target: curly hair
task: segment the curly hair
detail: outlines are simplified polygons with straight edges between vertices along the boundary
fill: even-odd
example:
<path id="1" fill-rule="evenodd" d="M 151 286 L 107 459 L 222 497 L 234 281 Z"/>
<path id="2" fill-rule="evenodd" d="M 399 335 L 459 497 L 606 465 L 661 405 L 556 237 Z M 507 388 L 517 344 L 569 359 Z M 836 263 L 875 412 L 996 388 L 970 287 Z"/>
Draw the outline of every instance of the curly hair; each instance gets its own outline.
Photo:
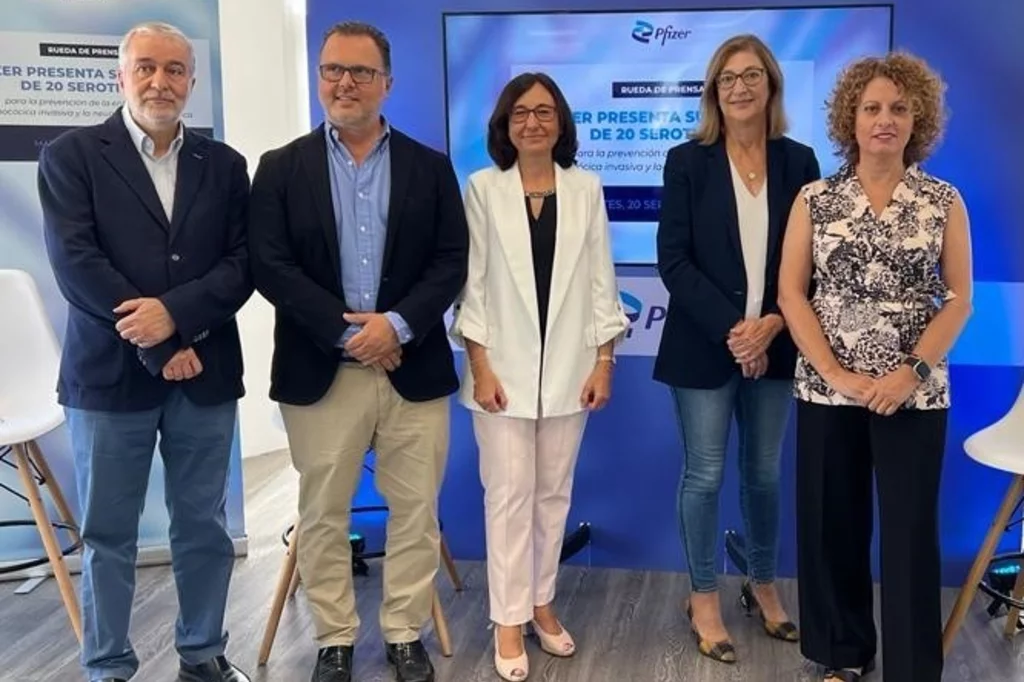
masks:
<path id="1" fill-rule="evenodd" d="M 944 102 L 945 82 L 922 59 L 905 52 L 892 52 L 883 57 L 869 57 L 856 61 L 842 71 L 828 102 L 828 136 L 833 141 L 837 155 L 845 158 L 848 163 L 855 164 L 859 159 L 859 149 L 856 138 L 856 115 L 865 87 L 877 76 L 892 80 L 908 102 L 913 116 L 913 128 L 904 153 L 904 163 L 908 165 L 922 161 L 927 158 L 941 140 L 947 115 Z"/>

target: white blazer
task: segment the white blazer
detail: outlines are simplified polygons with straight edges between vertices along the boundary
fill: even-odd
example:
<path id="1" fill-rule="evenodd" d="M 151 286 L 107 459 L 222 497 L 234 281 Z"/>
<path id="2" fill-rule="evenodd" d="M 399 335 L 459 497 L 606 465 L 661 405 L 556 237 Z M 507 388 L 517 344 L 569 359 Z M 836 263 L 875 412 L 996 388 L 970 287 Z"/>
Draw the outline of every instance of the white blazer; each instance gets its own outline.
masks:
<path id="1" fill-rule="evenodd" d="M 597 175 L 574 166 L 565 170 L 556 164 L 557 225 L 543 362 L 529 223 L 524 191 L 517 164 L 505 172 L 495 167 L 478 171 L 469 177 L 465 200 L 470 239 L 467 282 L 457 302 L 450 336 L 462 347 L 467 338 L 485 347 L 491 367 L 501 384 L 509 402 L 502 416 L 524 418 L 550 417 L 582 412 L 580 398 L 585 383 L 596 364 L 598 347 L 613 339 L 620 342 L 629 323 L 620 302 L 611 254 L 608 221 L 601 183 Z M 474 386 L 467 355 L 459 401 L 471 410 L 484 411 L 473 399 Z"/>

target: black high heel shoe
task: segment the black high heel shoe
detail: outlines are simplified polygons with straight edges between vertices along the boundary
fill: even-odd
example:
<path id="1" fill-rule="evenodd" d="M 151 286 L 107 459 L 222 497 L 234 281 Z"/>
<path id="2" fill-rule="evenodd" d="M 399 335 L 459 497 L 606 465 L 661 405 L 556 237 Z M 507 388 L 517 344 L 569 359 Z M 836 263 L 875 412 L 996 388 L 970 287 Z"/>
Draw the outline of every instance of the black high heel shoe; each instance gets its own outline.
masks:
<path id="1" fill-rule="evenodd" d="M 799 632 L 797 627 L 792 621 L 776 622 L 770 621 L 766 619 L 758 601 L 749 582 L 744 582 L 741 588 L 741 593 L 739 599 L 741 605 L 750 617 L 756 608 L 765 631 L 770 637 L 788 642 L 799 642 Z"/>
<path id="2" fill-rule="evenodd" d="M 874 657 L 863 666 L 860 672 L 848 669 L 826 669 L 824 675 L 824 680 L 828 681 L 830 680 L 842 682 L 858 682 L 866 675 L 874 671 L 876 666 Z"/>
<path id="3" fill-rule="evenodd" d="M 687 604 L 686 614 L 691 623 L 690 627 L 691 633 L 697 644 L 699 650 L 701 654 L 716 661 L 733 665 L 736 661 L 736 653 L 733 645 L 730 641 L 713 642 L 703 639 L 697 629 L 693 620 L 692 605 Z"/>

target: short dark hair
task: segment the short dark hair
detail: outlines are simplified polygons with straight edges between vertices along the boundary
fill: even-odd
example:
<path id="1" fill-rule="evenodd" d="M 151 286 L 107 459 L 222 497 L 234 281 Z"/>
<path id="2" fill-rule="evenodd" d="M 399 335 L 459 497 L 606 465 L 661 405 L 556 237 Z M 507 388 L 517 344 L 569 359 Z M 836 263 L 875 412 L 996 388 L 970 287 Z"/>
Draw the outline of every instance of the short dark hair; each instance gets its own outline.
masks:
<path id="1" fill-rule="evenodd" d="M 553 160 L 564 169 L 575 164 L 578 147 L 576 127 L 571 110 L 563 94 L 551 77 L 543 73 L 523 73 L 514 78 L 506 84 L 499 96 L 488 125 L 487 149 L 490 156 L 497 166 L 503 170 L 507 170 L 516 162 L 518 153 L 511 141 L 508 130 L 511 113 L 516 101 L 535 84 L 539 84 L 549 92 L 554 100 L 557 115 L 559 122 L 560 134 L 552 151 Z"/>
<path id="2" fill-rule="evenodd" d="M 376 45 L 380 53 L 384 70 L 387 74 L 391 74 L 391 50 L 389 41 L 383 32 L 371 24 L 355 21 L 345 21 L 333 25 L 324 32 L 320 48 L 321 53 L 330 38 L 334 36 L 363 36 L 371 38 Z"/>

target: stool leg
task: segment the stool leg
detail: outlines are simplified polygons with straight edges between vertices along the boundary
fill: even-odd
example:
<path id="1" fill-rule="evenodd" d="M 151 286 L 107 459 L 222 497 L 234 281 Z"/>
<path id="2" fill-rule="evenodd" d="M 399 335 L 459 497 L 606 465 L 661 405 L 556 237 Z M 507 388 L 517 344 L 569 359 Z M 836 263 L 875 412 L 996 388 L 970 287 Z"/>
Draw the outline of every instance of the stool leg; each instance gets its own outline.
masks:
<path id="1" fill-rule="evenodd" d="M 55 578 L 66 610 L 79 643 L 82 641 L 82 627 L 78 599 L 66 564 L 30 467 L 28 451 L 24 445 L 14 445 L 14 452 L 18 470 L 31 510 Z"/>
<path id="2" fill-rule="evenodd" d="M 301 576 L 297 566 L 297 564 L 292 576 L 288 590 L 288 599 L 293 599 L 301 582 Z M 298 545 L 298 537 L 297 532 L 293 532 L 291 543 L 291 546 L 297 557 Z"/>
<path id="3" fill-rule="evenodd" d="M 1010 607 L 1004 630 L 1004 636 L 1009 640 L 1016 634 L 1021 611 L 1015 607 Z M 1018 573 L 1012 594 L 1012 598 L 1018 601 L 1024 598 L 1024 558 L 1022 558 L 1019 563 Z"/>
<path id="4" fill-rule="evenodd" d="M 273 644 L 293 576 L 297 574 L 298 526 L 297 521 L 289 542 L 289 544 L 285 559 L 281 568 L 269 618 L 266 626 L 264 635 L 258 655 L 258 665 L 263 667 L 267 663 Z"/>
<path id="5" fill-rule="evenodd" d="M 441 557 L 451 580 L 456 591 L 461 591 L 465 588 L 446 542 L 443 533 L 440 538 L 440 551 Z"/>
<path id="6" fill-rule="evenodd" d="M 443 656 L 447 657 L 451 657 L 453 653 L 448 625 L 440 600 L 435 589 L 432 598 L 432 615 L 441 650 Z"/>
<path id="7" fill-rule="evenodd" d="M 977 591 L 978 586 L 994 555 L 1000 537 L 1005 531 L 1006 525 L 1018 501 L 1024 493 L 1024 476 L 1018 474 L 1013 479 L 971 569 L 964 585 L 959 594 L 943 633 L 943 653 L 947 655 Z"/>
<path id="8" fill-rule="evenodd" d="M 63 522 L 75 529 L 79 527 L 74 515 L 63 494 L 62 490 L 37 442 L 33 440 L 26 444 L 29 457 L 44 478 L 48 489 Z M 82 542 L 77 530 L 70 530 L 69 533 L 75 543 Z"/>

